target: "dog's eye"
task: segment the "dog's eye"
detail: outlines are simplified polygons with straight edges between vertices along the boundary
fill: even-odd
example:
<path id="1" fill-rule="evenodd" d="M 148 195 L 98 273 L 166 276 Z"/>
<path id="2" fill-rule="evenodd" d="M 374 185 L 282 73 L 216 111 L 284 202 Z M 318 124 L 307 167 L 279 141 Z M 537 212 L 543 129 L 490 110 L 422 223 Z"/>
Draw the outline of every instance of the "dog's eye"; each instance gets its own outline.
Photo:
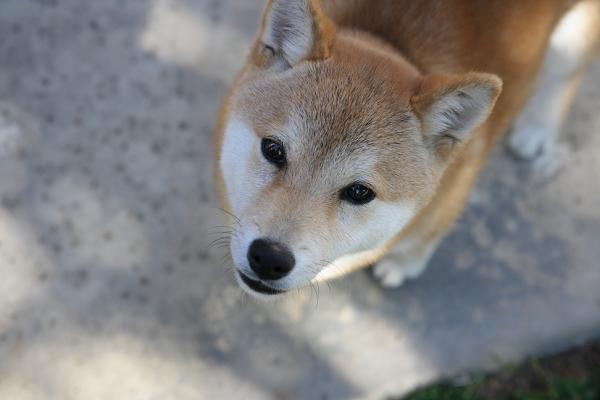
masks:
<path id="1" fill-rule="evenodd" d="M 368 203 L 375 199 L 376 195 L 374 191 L 362 184 L 358 183 L 355 183 L 342 190 L 341 195 L 341 199 L 355 205 L 363 205 Z"/>
<path id="2" fill-rule="evenodd" d="M 266 138 L 262 140 L 261 147 L 263 156 L 270 162 L 281 168 L 285 165 L 286 161 L 286 156 L 284 147 L 281 143 L 274 139 L 270 138 Z"/>

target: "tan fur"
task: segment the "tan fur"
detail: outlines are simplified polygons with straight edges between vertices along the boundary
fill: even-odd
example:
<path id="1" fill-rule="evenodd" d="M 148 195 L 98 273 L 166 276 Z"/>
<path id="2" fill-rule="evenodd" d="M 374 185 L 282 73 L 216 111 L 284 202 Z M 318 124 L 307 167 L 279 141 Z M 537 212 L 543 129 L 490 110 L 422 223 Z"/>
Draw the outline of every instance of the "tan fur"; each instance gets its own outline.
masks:
<path id="1" fill-rule="evenodd" d="M 301 63 L 273 79 L 274 56 L 260 42 L 269 11 L 276 0 L 270 0 L 265 10 L 259 36 L 243 69 L 222 106 L 215 133 L 215 180 L 223 208 L 231 210 L 219 164 L 225 126 L 234 108 L 243 114 L 259 137 L 278 135 L 289 122 L 289 109 L 300 109 L 311 124 L 304 127 L 311 141 L 309 151 L 298 144 L 299 170 L 291 167 L 275 179 L 261 194 L 252 213 L 261 217 L 261 224 L 278 226 L 278 235 L 292 241 L 319 225 L 334 225 L 337 204 L 332 200 L 315 202 L 317 191 L 323 199 L 328 188 L 328 175 L 319 173 L 331 169 L 338 148 L 342 147 L 350 154 L 375 151 L 380 162 L 372 169 L 378 197 L 383 202 L 409 202 L 416 205 L 418 213 L 403 230 L 390 240 L 360 254 L 339 267 L 336 274 L 327 273 L 328 278 L 377 262 L 399 242 L 411 243 L 403 253 L 417 257 L 428 252 L 450 228 L 462 208 L 493 143 L 509 126 L 523 106 L 535 81 L 551 32 L 561 17 L 576 1 L 560 0 L 323 0 L 309 0 L 313 37 L 312 49 Z M 417 133 L 423 130 L 424 116 L 436 100 L 452 91 L 471 85 L 487 88 L 495 110 L 464 143 L 448 138 L 420 138 Z M 369 217 L 367 212 L 356 221 L 366 223 Z M 331 232 L 323 228 L 318 235 L 325 236 Z M 345 164 L 341 161 L 334 167 L 343 169 Z M 304 193 L 306 187 L 312 187 L 312 194 Z"/>

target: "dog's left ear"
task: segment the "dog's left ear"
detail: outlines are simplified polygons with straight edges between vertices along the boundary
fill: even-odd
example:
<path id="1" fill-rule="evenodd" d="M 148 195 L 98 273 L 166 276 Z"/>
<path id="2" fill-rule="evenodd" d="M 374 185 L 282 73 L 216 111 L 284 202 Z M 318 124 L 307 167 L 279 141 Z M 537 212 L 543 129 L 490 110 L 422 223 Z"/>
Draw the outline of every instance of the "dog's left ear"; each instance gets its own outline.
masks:
<path id="1" fill-rule="evenodd" d="M 335 36 L 335 30 L 333 22 L 327 17 L 321 7 L 319 0 L 270 0 L 264 13 L 261 31 L 255 51 L 259 53 L 259 64 L 270 64 L 274 61 L 285 68 L 289 68 L 305 60 L 323 60 L 330 56 Z"/>
<path id="2" fill-rule="evenodd" d="M 425 76 L 417 94 L 411 98 L 411 106 L 421 121 L 426 143 L 430 144 L 437 156 L 441 159 L 446 159 L 463 143 L 467 141 L 476 129 L 484 122 L 491 112 L 502 90 L 502 82 L 500 78 L 492 74 L 478 73 L 469 73 L 461 75 L 435 75 Z"/>

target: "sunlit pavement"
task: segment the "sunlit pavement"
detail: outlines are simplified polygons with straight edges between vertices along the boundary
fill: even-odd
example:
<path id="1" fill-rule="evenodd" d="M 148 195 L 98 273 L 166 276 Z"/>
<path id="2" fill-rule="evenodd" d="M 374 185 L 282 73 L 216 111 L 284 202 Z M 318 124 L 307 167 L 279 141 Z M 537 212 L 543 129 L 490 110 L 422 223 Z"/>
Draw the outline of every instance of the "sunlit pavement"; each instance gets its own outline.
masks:
<path id="1" fill-rule="evenodd" d="M 239 294 L 221 248 L 209 249 L 211 227 L 221 224 L 211 183 L 211 131 L 218 101 L 240 64 L 257 25 L 262 0 L 206 0 L 2 0 L 0 10 L 0 399 L 41 399 L 77 400 L 318 399 L 379 398 L 385 394 L 400 394 L 432 379 L 473 369 L 492 368 L 526 356 L 561 349 L 600 334 L 600 62 L 588 74 L 563 136 L 572 152 L 569 164 L 555 180 L 540 182 L 526 165 L 511 161 L 500 145 L 453 234 L 445 241 L 423 277 L 397 290 L 381 290 L 365 271 L 329 286 L 322 285 L 273 304 L 261 304 Z"/>

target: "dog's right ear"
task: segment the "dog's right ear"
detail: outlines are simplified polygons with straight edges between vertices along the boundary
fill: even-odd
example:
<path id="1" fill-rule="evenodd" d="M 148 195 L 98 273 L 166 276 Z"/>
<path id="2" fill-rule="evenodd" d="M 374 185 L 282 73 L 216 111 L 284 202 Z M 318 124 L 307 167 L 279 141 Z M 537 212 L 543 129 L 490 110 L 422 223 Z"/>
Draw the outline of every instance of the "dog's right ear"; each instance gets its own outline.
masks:
<path id="1" fill-rule="evenodd" d="M 430 144 L 437 156 L 441 159 L 447 159 L 473 135 L 475 129 L 485 121 L 491 112 L 502 89 L 502 82 L 500 78 L 491 74 L 473 72 L 459 75 L 429 75 L 424 78 L 418 93 L 411 98 L 411 104 L 416 114 L 420 118 L 426 143 Z"/>
<path id="2" fill-rule="evenodd" d="M 282 69 L 290 68 L 303 61 L 309 60 L 313 61 L 326 59 L 330 56 L 335 36 L 335 30 L 333 22 L 326 16 L 320 5 L 319 0 L 270 0 L 263 15 L 262 28 L 254 52 L 254 58 L 258 66 L 265 67 L 275 65 Z"/>

